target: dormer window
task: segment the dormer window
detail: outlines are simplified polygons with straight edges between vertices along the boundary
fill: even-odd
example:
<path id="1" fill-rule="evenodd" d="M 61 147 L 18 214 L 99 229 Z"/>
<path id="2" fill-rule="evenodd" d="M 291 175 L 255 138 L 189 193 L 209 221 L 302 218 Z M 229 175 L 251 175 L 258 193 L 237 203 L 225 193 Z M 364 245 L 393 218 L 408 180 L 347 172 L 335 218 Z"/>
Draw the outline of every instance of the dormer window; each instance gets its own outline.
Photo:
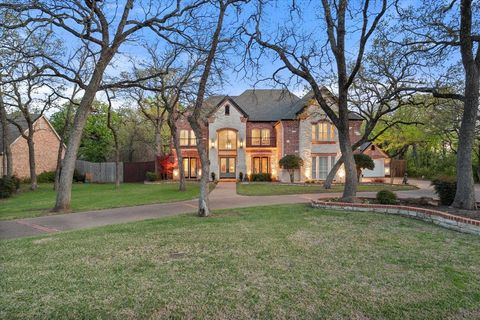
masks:
<path id="1" fill-rule="evenodd" d="M 230 115 L 230 107 L 231 106 L 227 105 L 225 107 L 225 115 L 228 115 L 226 116 Z"/>

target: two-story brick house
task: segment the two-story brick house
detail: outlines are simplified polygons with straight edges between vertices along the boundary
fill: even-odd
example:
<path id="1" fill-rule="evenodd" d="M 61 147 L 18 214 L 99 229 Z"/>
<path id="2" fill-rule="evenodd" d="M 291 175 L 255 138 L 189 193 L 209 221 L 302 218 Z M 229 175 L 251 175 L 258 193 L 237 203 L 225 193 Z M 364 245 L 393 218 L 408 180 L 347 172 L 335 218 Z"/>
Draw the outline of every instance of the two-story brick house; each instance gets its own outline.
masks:
<path id="1" fill-rule="evenodd" d="M 304 160 L 304 166 L 295 173 L 295 181 L 316 180 L 324 180 L 340 154 L 337 131 L 321 109 L 315 102 L 310 92 L 300 99 L 287 90 L 256 90 L 247 90 L 238 96 L 212 96 L 205 100 L 205 110 L 208 116 L 208 125 L 204 130 L 204 137 L 208 137 L 208 152 L 210 163 L 210 171 L 215 173 L 216 177 L 222 179 L 238 178 L 240 174 L 271 173 L 273 178 L 282 181 L 290 181 L 287 172 L 278 166 L 278 162 L 285 154 L 297 154 Z M 196 148 L 196 138 L 186 119 L 180 119 L 177 124 L 178 127 L 186 177 L 192 179 L 198 178 L 200 174 L 200 162 Z M 350 117 L 351 139 L 355 142 L 360 136 L 361 118 L 352 113 Z M 322 91 L 326 100 L 335 107 L 336 99 L 325 87 Z M 178 169 L 174 169 L 174 178 L 178 178 Z"/>

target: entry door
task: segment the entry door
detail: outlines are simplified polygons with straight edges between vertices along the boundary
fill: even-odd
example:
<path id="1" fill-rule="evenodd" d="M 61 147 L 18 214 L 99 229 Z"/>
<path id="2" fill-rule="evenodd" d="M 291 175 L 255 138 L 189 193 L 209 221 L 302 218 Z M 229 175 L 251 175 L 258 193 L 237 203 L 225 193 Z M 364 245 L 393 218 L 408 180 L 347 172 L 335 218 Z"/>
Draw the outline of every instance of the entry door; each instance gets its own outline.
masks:
<path id="1" fill-rule="evenodd" d="M 236 176 L 235 172 L 236 168 L 236 158 L 234 157 L 221 157 L 220 160 L 220 178 L 235 178 Z"/>

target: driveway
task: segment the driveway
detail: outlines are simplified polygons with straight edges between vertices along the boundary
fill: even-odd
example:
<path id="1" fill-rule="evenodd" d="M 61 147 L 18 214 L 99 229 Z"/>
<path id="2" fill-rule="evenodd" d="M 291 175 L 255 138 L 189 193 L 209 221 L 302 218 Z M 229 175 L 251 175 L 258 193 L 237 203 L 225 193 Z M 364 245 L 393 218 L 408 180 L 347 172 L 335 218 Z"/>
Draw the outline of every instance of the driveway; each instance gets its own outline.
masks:
<path id="1" fill-rule="evenodd" d="M 197 208 L 198 199 L 178 202 L 128 207 L 55 215 L 7 221 L 0 221 L 0 239 L 10 239 L 48 233 L 116 224 L 195 212 Z M 232 182 L 220 182 L 210 194 L 210 206 L 211 210 L 283 204 L 308 203 L 313 199 L 328 198 L 342 196 L 339 193 L 302 194 L 292 195 L 258 196 L 244 196 L 236 194 L 236 184 Z M 428 196 L 434 197 L 433 189 L 429 186 L 429 182 L 418 180 L 410 183 L 420 186 L 419 190 L 396 192 L 400 198 Z M 359 192 L 358 196 L 370 197 L 375 196 L 375 192 Z M 477 191 L 477 199 L 480 199 L 480 185 Z"/>

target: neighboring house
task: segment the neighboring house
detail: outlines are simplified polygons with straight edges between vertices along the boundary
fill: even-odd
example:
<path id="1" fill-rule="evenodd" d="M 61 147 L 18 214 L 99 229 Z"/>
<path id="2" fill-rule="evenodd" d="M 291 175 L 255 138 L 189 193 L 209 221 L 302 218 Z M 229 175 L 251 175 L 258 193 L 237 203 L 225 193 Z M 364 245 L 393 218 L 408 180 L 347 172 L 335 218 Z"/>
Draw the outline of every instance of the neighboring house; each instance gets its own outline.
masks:
<path id="1" fill-rule="evenodd" d="M 313 93 L 308 93 L 301 99 L 287 90 L 247 90 L 238 96 L 212 96 L 206 99 L 204 109 L 208 117 L 208 125 L 204 129 L 204 137 L 208 137 L 208 151 L 210 163 L 210 171 L 215 173 L 216 177 L 222 179 L 238 178 L 240 174 L 271 173 L 273 178 L 282 181 L 289 181 L 289 174 L 278 166 L 278 161 L 286 154 L 296 154 L 304 160 L 304 166 L 295 173 L 295 181 L 316 180 L 324 180 L 340 155 L 337 130 L 313 98 Z M 190 179 L 198 178 L 200 174 L 200 162 L 196 147 L 196 138 L 187 120 L 183 118 L 177 122 L 184 164 L 185 176 Z M 360 138 L 362 119 L 352 112 L 350 118 L 351 141 L 355 142 Z M 325 88 L 321 89 L 327 102 L 335 107 L 337 99 Z M 338 175 L 339 180 L 345 175 L 341 169 Z M 174 172 L 174 178 L 178 179 L 178 168 Z"/>
<path id="2" fill-rule="evenodd" d="M 60 138 L 45 116 L 42 115 L 35 120 L 34 125 L 34 142 L 36 166 L 36 172 L 39 174 L 45 171 L 53 171 L 56 169 L 58 149 L 60 142 Z M 20 178 L 27 178 L 30 176 L 29 169 L 29 158 L 27 140 L 23 138 L 17 127 L 9 122 L 8 127 L 9 135 L 9 142 L 12 153 L 12 157 L 13 171 L 14 175 Z M 4 158 L 4 150 L 1 123 L 0 125 L 0 164 L 3 164 Z M 17 121 L 24 130 L 25 134 L 28 130 L 26 121 L 22 119 Z M 3 169 L 3 165 L 0 165 L 0 176 L 4 176 Z"/>
<path id="3" fill-rule="evenodd" d="M 382 178 L 390 174 L 390 157 L 380 148 L 376 145 L 370 142 L 367 142 L 360 146 L 356 153 L 361 153 L 365 154 L 369 156 L 373 159 L 375 166 L 373 170 L 365 169 L 363 171 L 363 177 L 368 178 Z"/>

